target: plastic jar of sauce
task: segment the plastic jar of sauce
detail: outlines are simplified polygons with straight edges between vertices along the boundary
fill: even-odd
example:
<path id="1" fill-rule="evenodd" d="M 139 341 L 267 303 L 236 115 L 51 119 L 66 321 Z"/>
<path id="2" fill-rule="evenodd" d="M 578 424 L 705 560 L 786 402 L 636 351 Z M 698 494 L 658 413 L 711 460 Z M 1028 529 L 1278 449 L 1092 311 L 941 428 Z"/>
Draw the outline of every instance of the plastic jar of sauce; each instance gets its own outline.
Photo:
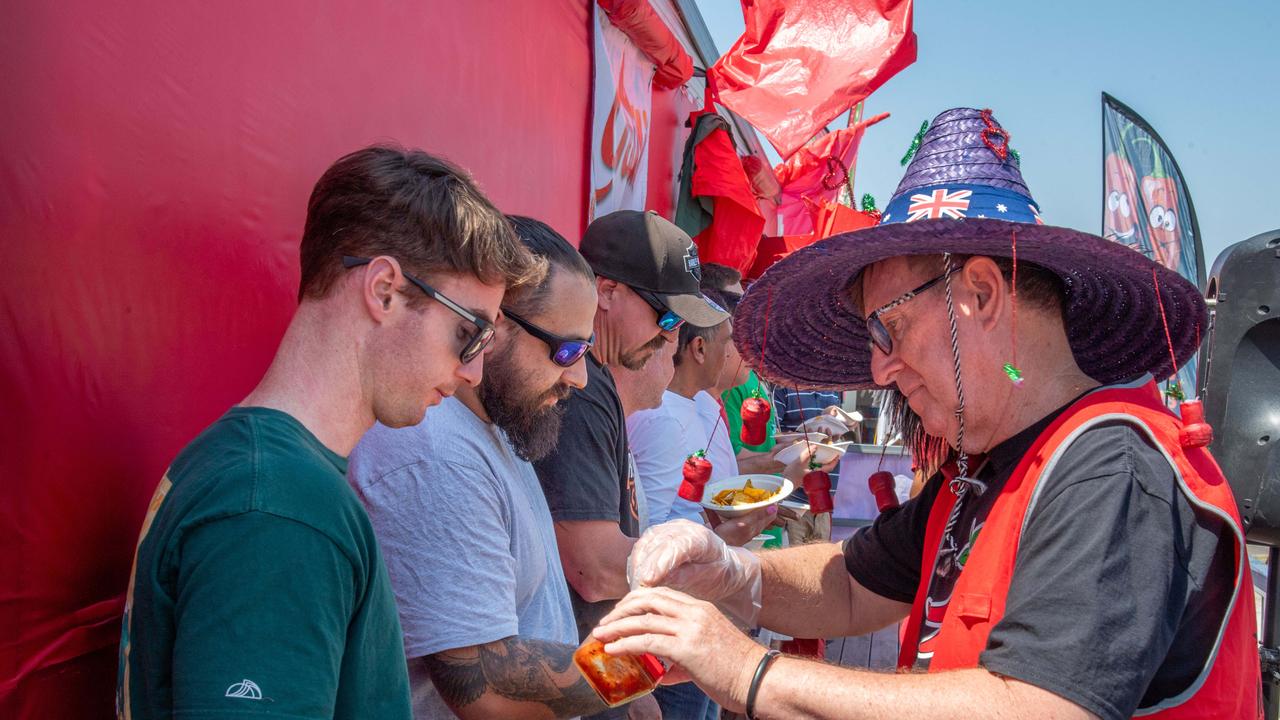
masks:
<path id="1" fill-rule="evenodd" d="M 665 668 L 656 656 L 647 653 L 636 656 L 615 656 L 605 652 L 603 643 L 593 637 L 588 637 L 574 653 L 574 663 L 587 681 L 607 706 L 611 708 L 624 704 L 653 691 L 665 672 Z"/>

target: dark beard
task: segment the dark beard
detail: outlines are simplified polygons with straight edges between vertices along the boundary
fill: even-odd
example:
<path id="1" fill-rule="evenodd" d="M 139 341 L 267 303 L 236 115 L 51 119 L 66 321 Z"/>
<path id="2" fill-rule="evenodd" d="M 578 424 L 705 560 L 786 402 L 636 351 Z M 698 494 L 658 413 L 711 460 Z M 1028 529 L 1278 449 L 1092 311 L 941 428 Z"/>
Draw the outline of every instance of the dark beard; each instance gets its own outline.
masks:
<path id="1" fill-rule="evenodd" d="M 619 359 L 619 364 L 626 369 L 637 372 L 643 369 L 654 353 L 668 341 L 663 334 L 659 334 L 653 340 L 630 352 L 624 352 Z"/>
<path id="2" fill-rule="evenodd" d="M 491 421 L 504 431 L 517 456 L 531 463 L 547 456 L 557 446 L 562 419 L 571 387 L 560 384 L 535 396 L 527 386 L 517 369 L 504 360 L 487 360 L 483 381 L 477 389 L 477 394 Z M 554 405 L 544 406 L 543 402 L 551 396 L 559 399 Z"/>
<path id="3" fill-rule="evenodd" d="M 896 389 L 887 389 L 882 392 L 880 401 L 881 413 L 886 430 L 881 437 L 888 438 L 901 433 L 903 445 L 911 455 L 913 467 L 933 470 L 947 460 L 951 454 L 951 450 L 942 438 L 930 435 L 925 431 L 922 419 L 911 409 L 905 396 Z"/>

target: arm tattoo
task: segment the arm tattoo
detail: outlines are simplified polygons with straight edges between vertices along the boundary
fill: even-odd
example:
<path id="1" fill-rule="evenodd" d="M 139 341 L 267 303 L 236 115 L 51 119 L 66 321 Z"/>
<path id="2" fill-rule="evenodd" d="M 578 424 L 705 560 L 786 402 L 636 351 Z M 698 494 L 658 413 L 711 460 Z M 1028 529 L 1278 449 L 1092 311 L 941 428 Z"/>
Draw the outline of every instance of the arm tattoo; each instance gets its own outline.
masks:
<path id="1" fill-rule="evenodd" d="M 598 696 L 573 664 L 572 657 L 576 647 L 548 641 L 521 638 L 514 636 L 475 647 L 446 651 L 420 658 L 442 698 L 453 708 L 461 708 L 476 702 L 486 691 L 513 701 L 544 704 L 557 718 L 593 714 L 606 708 Z"/>

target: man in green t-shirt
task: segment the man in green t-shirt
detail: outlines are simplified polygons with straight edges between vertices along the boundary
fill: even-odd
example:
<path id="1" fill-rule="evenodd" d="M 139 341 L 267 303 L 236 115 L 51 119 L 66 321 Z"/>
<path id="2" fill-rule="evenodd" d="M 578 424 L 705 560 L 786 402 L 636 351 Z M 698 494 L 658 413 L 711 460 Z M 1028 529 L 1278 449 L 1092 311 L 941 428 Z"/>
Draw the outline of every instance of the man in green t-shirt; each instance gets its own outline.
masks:
<path id="1" fill-rule="evenodd" d="M 411 718 L 408 678 L 395 602 L 369 520 L 345 478 L 346 456 L 375 420 L 392 427 L 418 424 L 426 410 L 463 384 L 476 385 L 503 295 L 509 286 L 539 280 L 546 267 L 516 241 L 506 220 L 459 169 L 420 151 L 374 146 L 345 156 L 327 170 L 311 194 L 301 245 L 300 303 L 259 386 L 180 452 L 158 485 L 141 530 L 123 620 L 116 712 L 120 718 L 218 717 L 256 715 L 296 718 Z"/>

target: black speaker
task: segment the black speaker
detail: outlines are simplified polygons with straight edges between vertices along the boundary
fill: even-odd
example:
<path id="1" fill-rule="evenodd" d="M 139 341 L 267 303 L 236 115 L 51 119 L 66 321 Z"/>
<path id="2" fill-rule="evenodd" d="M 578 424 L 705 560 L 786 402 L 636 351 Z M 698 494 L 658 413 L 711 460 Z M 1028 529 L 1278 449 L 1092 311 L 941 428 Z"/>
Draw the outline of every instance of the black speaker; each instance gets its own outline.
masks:
<path id="1" fill-rule="evenodd" d="M 1217 259 L 1208 280 L 1206 295 L 1211 311 L 1207 353 L 1202 351 L 1198 377 L 1200 398 L 1204 401 L 1206 419 L 1215 432 L 1210 448 L 1234 491 L 1249 541 L 1280 548 L 1280 230 L 1274 230 L 1228 247 Z"/>

